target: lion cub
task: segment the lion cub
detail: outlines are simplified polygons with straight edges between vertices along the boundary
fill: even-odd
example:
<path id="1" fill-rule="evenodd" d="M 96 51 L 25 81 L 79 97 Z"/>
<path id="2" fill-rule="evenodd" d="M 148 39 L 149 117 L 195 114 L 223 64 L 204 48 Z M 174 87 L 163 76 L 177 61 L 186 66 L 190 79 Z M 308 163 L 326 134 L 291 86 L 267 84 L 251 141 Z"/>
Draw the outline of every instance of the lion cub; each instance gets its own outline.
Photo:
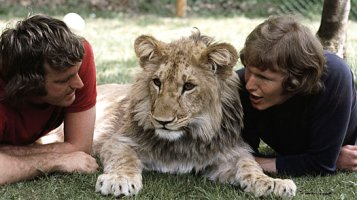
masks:
<path id="1" fill-rule="evenodd" d="M 250 153 L 250 149 L 240 136 L 243 115 L 239 95 L 240 85 L 238 76 L 233 70 L 238 58 L 237 52 L 232 45 L 225 43 L 215 43 L 211 37 L 201 35 L 198 30 L 190 36 L 170 43 L 165 43 L 150 36 L 139 36 L 135 42 L 135 52 L 138 58 L 142 69 L 137 75 L 135 82 L 128 88 L 112 86 L 104 92 L 117 99 L 113 100 L 109 99 L 105 100 L 106 109 L 102 119 L 97 120 L 94 145 L 94 151 L 100 158 L 104 166 L 104 173 L 97 178 L 96 191 L 104 195 L 111 194 L 115 196 L 126 195 L 136 195 L 142 188 L 142 170 L 153 170 L 166 173 L 178 173 L 199 172 L 209 179 L 240 186 L 244 191 L 251 192 L 257 197 L 272 194 L 279 196 L 295 196 L 296 186 L 292 180 L 286 179 L 275 179 L 265 175 Z M 100 93 L 106 86 L 99 87 L 99 98 L 103 98 Z M 123 100 L 115 94 L 125 94 Z M 102 102 L 98 100 L 99 109 Z"/>

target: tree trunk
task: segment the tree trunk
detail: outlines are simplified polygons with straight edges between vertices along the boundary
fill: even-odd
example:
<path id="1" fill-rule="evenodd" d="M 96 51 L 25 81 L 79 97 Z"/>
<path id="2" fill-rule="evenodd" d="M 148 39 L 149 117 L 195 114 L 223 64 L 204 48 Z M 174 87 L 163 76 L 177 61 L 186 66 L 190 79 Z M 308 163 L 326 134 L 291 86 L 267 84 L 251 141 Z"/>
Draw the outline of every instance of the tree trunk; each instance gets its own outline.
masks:
<path id="1" fill-rule="evenodd" d="M 187 0 L 176 0 L 176 16 L 179 17 L 184 17 L 186 14 Z"/>
<path id="2" fill-rule="evenodd" d="M 351 4 L 350 0 L 324 0 L 321 22 L 317 35 L 321 42 L 324 48 L 325 49 L 333 52 L 340 56 L 340 57 L 345 58 L 346 54 L 346 42 L 348 22 L 348 18 Z"/>

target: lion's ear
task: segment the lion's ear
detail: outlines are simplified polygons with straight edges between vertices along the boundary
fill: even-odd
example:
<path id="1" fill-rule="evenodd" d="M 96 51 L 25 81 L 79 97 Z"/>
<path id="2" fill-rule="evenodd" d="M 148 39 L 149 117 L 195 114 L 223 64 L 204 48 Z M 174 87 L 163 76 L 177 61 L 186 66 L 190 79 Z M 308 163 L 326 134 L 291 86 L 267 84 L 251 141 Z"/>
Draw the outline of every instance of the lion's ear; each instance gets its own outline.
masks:
<path id="1" fill-rule="evenodd" d="M 228 77 L 232 74 L 233 70 L 232 71 L 233 68 L 236 64 L 238 60 L 238 55 L 236 50 L 232 45 L 225 43 L 222 43 L 218 44 L 214 44 L 208 47 L 207 48 L 201 55 L 200 59 L 200 63 L 202 63 L 206 66 L 208 67 L 216 73 L 220 78 L 224 79 Z"/>
<path id="2" fill-rule="evenodd" d="M 157 63 L 160 59 L 162 55 L 162 50 L 164 47 L 164 43 L 158 40 L 151 36 L 143 35 L 141 36 L 140 36 L 135 40 L 134 47 L 136 55 L 139 58 L 141 67 L 145 68 L 145 67 L 149 66 L 146 64 L 153 64 Z"/>

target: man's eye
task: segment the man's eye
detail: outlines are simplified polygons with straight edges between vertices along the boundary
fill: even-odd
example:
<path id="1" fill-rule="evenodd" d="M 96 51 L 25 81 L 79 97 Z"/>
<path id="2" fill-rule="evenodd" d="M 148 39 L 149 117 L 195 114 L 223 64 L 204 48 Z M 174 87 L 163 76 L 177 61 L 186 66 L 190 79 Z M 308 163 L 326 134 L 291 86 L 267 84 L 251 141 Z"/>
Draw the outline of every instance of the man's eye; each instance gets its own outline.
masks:
<path id="1" fill-rule="evenodd" d="M 271 80 L 265 76 L 259 75 L 257 75 L 257 77 L 263 80 Z"/>
<path id="2" fill-rule="evenodd" d="M 70 79 L 67 79 L 63 80 L 59 80 L 55 82 L 59 84 L 64 84 L 68 82 Z"/>

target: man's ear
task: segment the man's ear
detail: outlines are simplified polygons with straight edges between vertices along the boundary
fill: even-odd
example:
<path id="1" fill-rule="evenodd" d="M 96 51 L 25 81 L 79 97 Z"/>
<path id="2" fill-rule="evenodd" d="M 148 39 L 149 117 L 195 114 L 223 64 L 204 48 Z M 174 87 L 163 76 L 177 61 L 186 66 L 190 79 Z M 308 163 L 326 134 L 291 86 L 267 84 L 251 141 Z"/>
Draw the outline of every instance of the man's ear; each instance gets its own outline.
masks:
<path id="1" fill-rule="evenodd" d="M 207 48 L 201 55 L 200 59 L 200 63 L 201 63 L 210 69 L 214 71 L 217 75 L 219 78 L 224 79 L 230 76 L 231 76 L 233 67 L 235 66 L 238 60 L 238 55 L 236 49 L 231 45 L 227 43 L 220 43 L 218 44 L 213 44 L 207 47 Z"/>
<path id="2" fill-rule="evenodd" d="M 139 59 L 141 68 L 146 68 L 151 66 L 156 67 L 161 58 L 162 56 L 162 52 L 166 44 L 158 40 L 151 36 L 143 35 L 141 35 L 135 40 L 134 47 L 136 55 Z"/>

